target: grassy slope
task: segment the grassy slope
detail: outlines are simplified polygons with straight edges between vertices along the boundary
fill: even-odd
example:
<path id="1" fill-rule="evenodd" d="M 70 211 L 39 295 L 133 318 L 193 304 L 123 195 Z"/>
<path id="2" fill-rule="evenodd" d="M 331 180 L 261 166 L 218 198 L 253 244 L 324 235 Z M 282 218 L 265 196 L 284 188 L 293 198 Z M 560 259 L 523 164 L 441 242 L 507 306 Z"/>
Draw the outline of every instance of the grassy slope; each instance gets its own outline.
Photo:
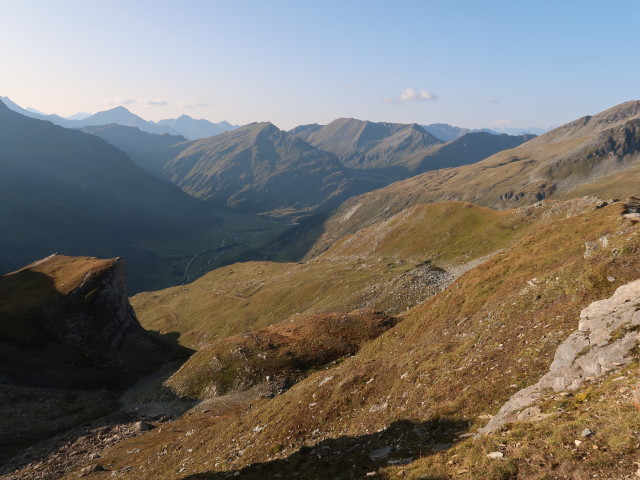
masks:
<path id="1" fill-rule="evenodd" d="M 428 268 L 424 262 L 431 262 L 434 267 L 450 269 L 507 246 L 513 237 L 525 230 L 543 209 L 500 212 L 459 202 L 448 202 L 440 204 L 416 206 L 376 226 L 347 237 L 316 259 L 303 263 L 248 262 L 231 265 L 211 272 L 192 284 L 134 296 L 131 300 L 143 327 L 163 333 L 179 332 L 181 345 L 197 348 L 215 339 L 279 322 L 296 313 L 315 311 L 334 311 L 346 313 L 356 308 L 369 307 L 397 313 L 436 292 L 436 288 L 427 284 L 414 284 L 413 291 L 401 287 L 411 280 L 406 277 L 417 270 Z M 393 294 L 394 290 L 400 290 L 400 295 Z"/>
<path id="2" fill-rule="evenodd" d="M 364 343 L 375 338 L 396 324 L 397 319 L 365 308 L 345 314 L 317 314 L 295 315 L 288 320 L 252 333 L 232 336 L 206 345 L 190 358 L 164 385 L 182 397 L 201 399 L 212 396 L 221 396 L 234 391 L 242 391 L 265 382 L 279 382 L 278 388 L 287 388 L 304 377 L 309 370 L 319 368 L 342 357 L 355 354 Z"/>
<path id="3" fill-rule="evenodd" d="M 367 453 L 375 448 L 391 444 L 399 448 L 390 458 L 423 458 L 440 466 L 444 453 L 434 453 L 432 442 L 451 441 L 458 434 L 485 423 L 479 415 L 495 412 L 516 389 L 535 382 L 548 368 L 558 344 L 576 327 L 580 310 L 595 300 L 611 295 L 616 287 L 640 276 L 640 240 L 637 229 L 621 218 L 618 204 L 597 210 L 587 209 L 583 214 L 564 219 L 565 214 L 541 223 L 506 249 L 462 276 L 448 289 L 405 313 L 403 322 L 364 347 L 359 354 L 326 371 L 311 376 L 282 395 L 254 405 L 252 409 L 232 418 L 213 418 L 200 414 L 186 417 L 168 427 L 131 442 L 124 442 L 103 456 L 103 464 L 111 464 L 113 469 L 132 464 L 138 478 L 227 478 L 215 472 L 239 471 L 243 478 L 261 478 L 267 472 L 280 473 L 287 477 L 313 472 L 312 478 L 354 478 L 386 466 L 386 461 L 369 460 Z M 459 478 L 516 478 L 507 471 L 489 475 L 485 462 L 463 465 L 469 470 Z M 628 452 L 628 441 L 607 446 L 611 455 Z M 549 472 L 555 465 L 542 462 L 531 468 Z M 135 444 L 142 451 L 134 457 L 123 454 Z M 599 247 L 585 257 L 585 242 Z M 419 464 L 422 474 L 431 475 L 429 464 Z M 300 449 L 304 445 L 317 445 L 316 451 Z M 184 434 L 191 428 L 198 432 L 192 438 Z M 466 448 L 470 439 L 453 448 Z M 188 475 L 205 471 L 206 475 Z"/>
<path id="4" fill-rule="evenodd" d="M 554 195 L 577 197 L 589 191 L 606 191 L 619 199 L 636 192 L 636 186 L 628 181 L 614 185 L 611 176 L 624 176 L 623 170 L 637 176 L 638 153 L 640 142 L 640 102 L 635 101 L 622 104 L 592 117 L 585 117 L 565 125 L 512 149 L 502 151 L 478 163 L 461 167 L 428 172 L 348 200 L 342 204 L 317 232 L 319 239 L 309 253 L 309 257 L 323 251 L 337 239 L 395 214 L 411 205 L 449 200 L 462 200 L 496 208 L 511 208 Z M 610 185 L 608 189 L 597 187 L 602 183 Z"/>

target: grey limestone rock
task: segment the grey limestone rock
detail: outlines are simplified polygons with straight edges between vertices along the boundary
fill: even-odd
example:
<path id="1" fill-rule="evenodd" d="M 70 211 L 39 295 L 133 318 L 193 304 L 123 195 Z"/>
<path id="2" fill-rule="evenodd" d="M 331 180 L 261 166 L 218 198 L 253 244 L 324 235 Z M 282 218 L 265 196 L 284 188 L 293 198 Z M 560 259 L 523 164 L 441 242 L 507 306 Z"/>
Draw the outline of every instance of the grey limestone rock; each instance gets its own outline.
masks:
<path id="1" fill-rule="evenodd" d="M 496 415 L 477 433 L 482 434 L 493 432 L 505 423 L 520 420 L 539 420 L 545 417 L 539 411 L 529 408 L 549 389 L 556 392 L 577 390 L 586 378 L 597 379 L 631 362 L 631 352 L 640 342 L 640 333 L 636 327 L 640 326 L 640 278 L 618 288 L 612 297 L 594 302 L 582 310 L 578 327 L 558 348 L 549 370 L 538 382 L 517 392 L 507 401 Z"/>

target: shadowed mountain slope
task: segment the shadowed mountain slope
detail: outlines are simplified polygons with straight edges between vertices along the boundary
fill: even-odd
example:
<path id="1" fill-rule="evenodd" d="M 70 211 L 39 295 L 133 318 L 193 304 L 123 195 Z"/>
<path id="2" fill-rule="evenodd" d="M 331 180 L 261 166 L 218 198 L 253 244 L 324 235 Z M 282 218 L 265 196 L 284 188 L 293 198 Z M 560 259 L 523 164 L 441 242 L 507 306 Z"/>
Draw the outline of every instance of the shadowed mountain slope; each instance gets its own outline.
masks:
<path id="1" fill-rule="evenodd" d="M 305 212 L 316 209 L 325 209 L 352 195 L 366 191 L 385 183 L 378 179 L 349 175 L 334 155 L 314 148 L 302 140 L 278 129 L 270 123 L 255 123 L 209 138 L 174 147 L 166 156 L 176 155 L 165 163 L 160 174 L 193 196 L 205 200 L 225 202 L 229 206 L 253 211 L 266 212 L 277 210 Z"/>
<path id="2" fill-rule="evenodd" d="M 139 289 L 141 277 L 156 268 L 157 260 L 133 246 L 143 239 L 175 239 L 205 227 L 212 227 L 219 222 L 203 204 L 137 166 L 122 152 L 96 136 L 56 126 L 49 122 L 28 118 L 10 110 L 0 103 L 0 223 L 3 227 L 0 233 L 0 271 L 11 271 L 54 252 L 77 255 L 126 256 L 134 268 L 132 281 Z"/>
<path id="3" fill-rule="evenodd" d="M 529 204 L 547 197 L 560 195 L 567 196 L 599 192 L 599 185 L 610 184 L 607 190 L 619 198 L 635 193 L 634 182 L 627 182 L 617 190 L 610 180 L 626 171 L 636 173 L 640 154 L 640 101 L 633 101 L 619 105 L 594 116 L 588 116 L 562 126 L 512 149 L 501 151 L 482 161 L 471 165 L 428 172 L 348 200 L 340 206 L 321 228 L 321 236 L 311 254 L 326 249 L 337 238 L 388 217 L 411 205 L 448 200 L 462 200 L 497 208 L 505 208 Z"/>
<path id="4" fill-rule="evenodd" d="M 158 159 L 161 158 L 165 150 L 173 146 L 188 141 L 185 137 L 179 135 L 161 134 L 152 134 L 135 127 L 126 126 L 115 124 L 90 126 L 79 129 L 84 132 L 96 135 L 127 154 L 137 165 L 152 172 L 157 172 L 161 167 Z"/>

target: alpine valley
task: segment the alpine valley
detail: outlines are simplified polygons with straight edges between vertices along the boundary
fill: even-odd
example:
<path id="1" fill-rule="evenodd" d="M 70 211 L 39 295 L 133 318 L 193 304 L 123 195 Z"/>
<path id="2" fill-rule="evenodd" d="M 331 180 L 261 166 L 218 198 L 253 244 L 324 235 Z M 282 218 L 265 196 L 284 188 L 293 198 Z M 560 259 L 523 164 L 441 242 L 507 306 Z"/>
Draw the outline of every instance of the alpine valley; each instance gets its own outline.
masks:
<path id="1" fill-rule="evenodd" d="M 28 110 L 1 96 L 0 115 L 0 479 L 77 479 L 194 480 L 240 478 L 486 480 L 637 479 L 640 437 L 640 101 L 629 101 L 547 131 L 514 135 L 438 124 L 376 122 L 345 118 L 283 130 L 268 121 L 239 126 L 183 117 L 150 122 L 122 108 L 67 118 Z"/>

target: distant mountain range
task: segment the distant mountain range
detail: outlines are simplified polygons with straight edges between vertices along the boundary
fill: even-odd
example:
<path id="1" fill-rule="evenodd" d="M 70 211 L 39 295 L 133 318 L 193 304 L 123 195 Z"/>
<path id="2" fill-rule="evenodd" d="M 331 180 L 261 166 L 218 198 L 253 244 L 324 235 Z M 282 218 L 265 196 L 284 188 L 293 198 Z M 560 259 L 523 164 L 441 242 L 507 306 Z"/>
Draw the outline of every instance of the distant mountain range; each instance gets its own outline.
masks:
<path id="1" fill-rule="evenodd" d="M 150 134 L 134 127 L 115 125 L 84 127 L 83 131 L 97 135 L 128 154 L 138 165 L 175 184 L 191 195 L 209 201 L 223 202 L 228 206 L 261 213 L 272 211 L 311 212 L 324 210 L 346 198 L 428 170 L 460 166 L 478 161 L 498 151 L 519 145 L 533 137 L 499 135 L 480 132 L 466 134 L 449 143 L 443 143 L 417 125 L 367 122 L 353 119 L 339 119 L 324 127 L 317 125 L 294 128 L 295 134 L 282 131 L 270 123 L 253 124 L 216 136 L 189 142 L 180 136 Z"/>
<path id="2" fill-rule="evenodd" d="M 163 134 L 162 135 L 149 133 L 136 127 L 126 126 L 115 124 L 109 124 L 107 125 L 88 126 L 80 129 L 81 131 L 95 135 L 101 138 L 129 155 L 130 158 L 138 165 L 153 173 L 158 173 L 163 164 L 160 159 L 166 156 L 166 150 L 173 146 L 188 141 L 185 137 L 179 135 Z"/>
<path id="3" fill-rule="evenodd" d="M 224 121 L 217 123 L 213 123 L 203 119 L 198 120 L 186 115 L 182 115 L 175 119 L 167 119 L 161 120 L 155 124 L 161 126 L 165 126 L 179 132 L 188 139 L 199 139 L 214 136 L 224 132 L 233 130 L 238 127 Z"/>
<path id="4" fill-rule="evenodd" d="M 525 135 L 540 135 L 549 130 L 535 127 L 527 128 L 496 128 L 490 129 L 486 128 L 482 129 L 474 129 L 462 128 L 442 123 L 433 123 L 435 124 L 423 125 L 420 126 L 436 137 L 446 142 L 450 141 L 472 132 L 484 132 L 496 135 L 503 134 L 516 136 Z"/>
<path id="5" fill-rule="evenodd" d="M 511 148 L 531 139 L 533 136 L 511 136 L 482 132 L 470 132 L 464 129 L 439 124 L 442 132 L 449 132 L 447 143 L 430 133 L 422 126 L 414 124 L 383 123 L 343 118 L 336 120 L 325 126 L 315 124 L 297 127 L 290 132 L 318 148 L 334 153 L 345 167 L 352 169 L 369 170 L 386 175 L 395 180 L 402 179 L 430 170 L 458 166 L 476 162 L 490 155 L 506 148 Z"/>
<path id="6" fill-rule="evenodd" d="M 136 127 L 148 133 L 161 134 L 181 135 L 188 139 L 194 139 L 207 137 L 237 128 L 225 121 L 216 124 L 205 120 L 197 120 L 187 115 L 183 115 L 176 119 L 167 119 L 156 122 L 148 121 L 134 114 L 124 107 L 120 106 L 93 114 L 79 113 L 67 118 L 56 115 L 49 115 L 30 109 L 26 109 L 21 107 L 7 97 L 0 97 L 1 101 L 10 109 L 29 117 L 48 121 L 67 128 L 80 128 L 92 126 L 115 124 Z"/>

